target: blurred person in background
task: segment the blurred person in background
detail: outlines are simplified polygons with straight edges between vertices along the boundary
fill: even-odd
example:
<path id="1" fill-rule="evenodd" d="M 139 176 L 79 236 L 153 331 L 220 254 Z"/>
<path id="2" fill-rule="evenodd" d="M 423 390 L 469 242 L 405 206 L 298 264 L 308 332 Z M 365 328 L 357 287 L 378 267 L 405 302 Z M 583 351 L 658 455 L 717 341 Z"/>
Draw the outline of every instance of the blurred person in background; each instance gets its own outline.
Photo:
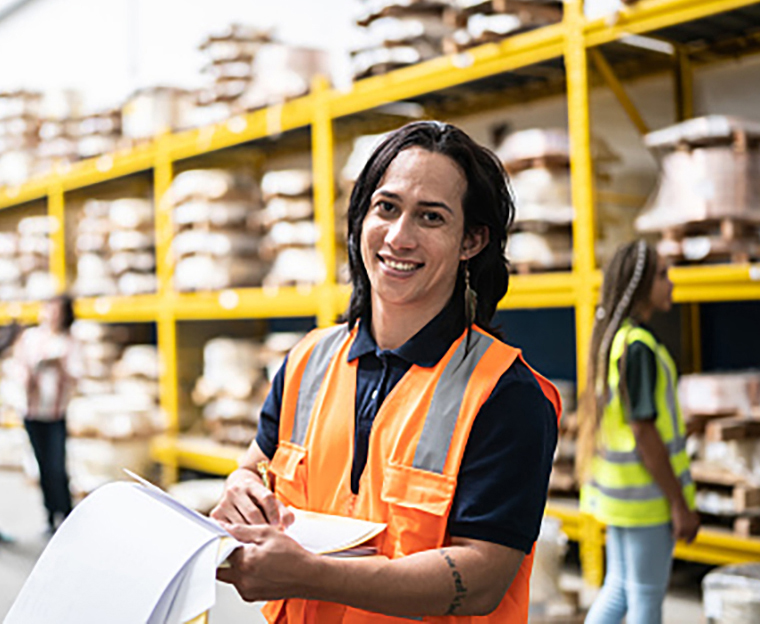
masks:
<path id="1" fill-rule="evenodd" d="M 699 518 L 695 510 L 695 490 L 685 446 L 686 433 L 677 397 L 677 373 L 673 359 L 648 325 L 653 315 L 671 310 L 673 286 L 668 276 L 668 264 L 651 245 L 639 239 L 618 249 L 606 269 L 592 336 L 587 391 L 581 404 L 578 470 L 581 481 L 581 510 L 607 525 L 606 550 L 606 574 L 604 584 L 587 617 L 586 624 L 618 624 L 624 620 L 629 624 L 659 624 L 662 620 L 662 605 L 667 591 L 675 540 L 694 541 L 699 528 Z"/>
<path id="2" fill-rule="evenodd" d="M 11 324 L 0 328 L 0 358 L 4 354 L 7 349 L 12 346 L 21 331 L 21 326 L 14 320 Z M 5 542 L 13 542 L 14 538 L 7 533 L 0 531 L 0 543 Z"/>
<path id="3" fill-rule="evenodd" d="M 73 508 L 66 465 L 66 409 L 81 369 L 81 361 L 78 347 L 70 332 L 74 317 L 72 299 L 66 295 L 60 295 L 45 302 L 41 310 L 39 325 L 25 330 L 16 344 L 14 355 L 22 374 L 22 380 L 25 390 L 25 403 L 22 414 L 39 469 L 39 479 L 46 511 L 49 532 L 53 533 Z"/>
<path id="4" fill-rule="evenodd" d="M 527 365 L 519 351 L 505 344 L 491 325 L 497 304 L 506 295 L 509 276 L 504 247 L 515 210 L 503 168 L 495 156 L 453 125 L 433 121 L 411 123 L 389 134 L 373 152 L 358 179 L 350 199 L 348 245 L 353 290 L 345 324 L 313 331 L 290 352 L 263 407 L 257 437 L 226 484 L 224 497 L 212 514 L 246 545 L 229 556 L 230 567 L 219 571 L 218 579 L 233 584 L 245 600 L 270 600 L 263 610 L 268 621 L 280 623 L 403 622 L 411 620 L 524 624 L 528 616 L 528 590 L 533 550 L 544 509 L 561 408 L 557 389 Z M 324 557 L 308 552 L 280 530 L 294 515 L 282 505 L 385 523 L 387 527 L 374 544 L 380 556 L 352 558 Z M 268 462 L 275 493 L 269 491 L 257 470 Z"/>

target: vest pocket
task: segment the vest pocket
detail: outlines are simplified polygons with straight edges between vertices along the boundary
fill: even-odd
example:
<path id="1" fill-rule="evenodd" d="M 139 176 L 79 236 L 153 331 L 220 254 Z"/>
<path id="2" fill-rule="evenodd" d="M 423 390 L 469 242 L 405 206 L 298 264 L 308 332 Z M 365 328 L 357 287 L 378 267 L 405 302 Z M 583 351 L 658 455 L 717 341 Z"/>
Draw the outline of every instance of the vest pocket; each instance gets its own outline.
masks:
<path id="1" fill-rule="evenodd" d="M 385 467 L 381 492 L 381 498 L 389 507 L 388 528 L 385 542 L 393 548 L 393 553 L 387 553 L 394 558 L 441 546 L 444 542 L 448 514 L 456 487 L 456 479 L 450 476 L 426 471 L 397 464 L 390 464 Z"/>
<path id="2" fill-rule="evenodd" d="M 307 499 L 306 485 L 307 481 L 307 469 L 306 464 L 307 450 L 303 447 L 290 442 L 281 440 L 270 465 L 270 471 L 276 476 L 275 489 L 277 496 L 284 504 L 301 509 L 305 508 Z"/>

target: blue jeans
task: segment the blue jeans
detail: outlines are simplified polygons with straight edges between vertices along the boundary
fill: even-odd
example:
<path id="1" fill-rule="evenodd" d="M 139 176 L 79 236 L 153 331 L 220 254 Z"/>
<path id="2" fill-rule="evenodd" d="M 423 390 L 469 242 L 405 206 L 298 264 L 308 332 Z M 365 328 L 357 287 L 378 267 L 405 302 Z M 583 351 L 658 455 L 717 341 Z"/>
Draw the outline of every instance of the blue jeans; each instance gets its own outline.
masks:
<path id="1" fill-rule="evenodd" d="M 625 616 L 627 624 L 662 624 L 662 605 L 669 582 L 674 544 L 671 523 L 652 526 L 631 528 L 608 526 L 606 542 L 606 574 L 604 584 L 585 620 L 586 624 L 620 624 Z"/>

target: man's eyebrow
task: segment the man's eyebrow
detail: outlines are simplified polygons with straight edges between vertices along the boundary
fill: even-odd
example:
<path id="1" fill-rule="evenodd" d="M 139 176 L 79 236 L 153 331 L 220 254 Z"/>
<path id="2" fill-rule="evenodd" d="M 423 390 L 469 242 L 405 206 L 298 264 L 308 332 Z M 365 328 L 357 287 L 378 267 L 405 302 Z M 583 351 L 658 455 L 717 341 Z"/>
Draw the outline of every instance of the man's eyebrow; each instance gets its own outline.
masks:
<path id="1" fill-rule="evenodd" d="M 418 205 L 429 207 L 436 207 L 444 209 L 453 215 L 453 211 L 445 202 L 429 201 L 423 201 L 418 201 Z M 376 195 L 382 195 L 390 199 L 397 201 L 401 201 L 401 196 L 395 193 L 382 189 L 380 189 L 375 192 Z"/>

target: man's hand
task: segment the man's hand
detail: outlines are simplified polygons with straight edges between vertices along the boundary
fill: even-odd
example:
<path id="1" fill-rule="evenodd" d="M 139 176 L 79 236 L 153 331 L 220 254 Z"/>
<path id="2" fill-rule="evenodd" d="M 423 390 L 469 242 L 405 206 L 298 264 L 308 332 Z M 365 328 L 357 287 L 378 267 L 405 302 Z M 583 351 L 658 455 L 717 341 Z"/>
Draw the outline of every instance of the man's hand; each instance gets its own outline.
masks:
<path id="1" fill-rule="evenodd" d="M 305 586 L 304 580 L 313 576 L 310 571 L 319 557 L 307 551 L 291 538 L 273 527 L 265 525 L 251 526 L 222 524 L 223 528 L 246 545 L 237 549 L 228 557 L 229 567 L 217 570 L 217 580 L 234 585 L 241 597 L 246 601 L 271 600 L 304 596 Z"/>
<path id="2" fill-rule="evenodd" d="M 247 468 L 237 468 L 227 479 L 223 496 L 221 500 L 211 512 L 211 517 L 221 522 L 236 525 L 255 525 L 268 524 L 280 529 L 284 529 L 294 521 L 294 515 L 287 507 L 277 500 L 272 492 L 265 487 L 259 475 Z"/>

